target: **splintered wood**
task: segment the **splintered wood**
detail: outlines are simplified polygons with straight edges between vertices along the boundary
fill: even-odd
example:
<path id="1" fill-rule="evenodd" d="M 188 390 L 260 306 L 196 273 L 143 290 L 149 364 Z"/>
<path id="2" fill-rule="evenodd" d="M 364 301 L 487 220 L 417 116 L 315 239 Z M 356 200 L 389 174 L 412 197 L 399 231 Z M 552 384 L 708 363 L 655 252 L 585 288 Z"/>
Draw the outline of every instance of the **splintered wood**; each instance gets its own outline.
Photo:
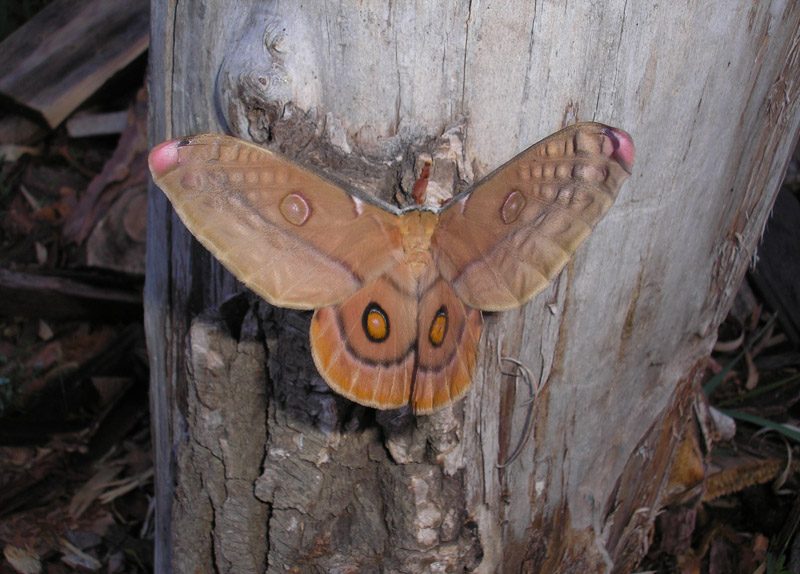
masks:
<path id="1" fill-rule="evenodd" d="M 0 93 L 18 104 L 38 112 L 52 128 L 58 125 L 115 73 L 123 68 L 146 50 L 149 43 L 149 2 L 145 0 L 93 0 L 78 2 L 74 0 L 56 0 L 0 44 Z"/>

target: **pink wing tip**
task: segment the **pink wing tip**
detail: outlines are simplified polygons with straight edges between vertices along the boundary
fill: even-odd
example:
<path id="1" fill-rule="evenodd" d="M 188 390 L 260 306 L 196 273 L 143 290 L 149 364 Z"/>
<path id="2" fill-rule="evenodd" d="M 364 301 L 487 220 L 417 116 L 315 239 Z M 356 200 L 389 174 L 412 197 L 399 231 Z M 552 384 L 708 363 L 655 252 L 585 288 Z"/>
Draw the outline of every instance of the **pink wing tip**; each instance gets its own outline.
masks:
<path id="1" fill-rule="evenodd" d="M 151 150 L 148 160 L 151 172 L 156 176 L 161 176 L 175 168 L 178 163 L 178 150 L 182 140 L 169 140 L 158 145 Z"/>
<path id="2" fill-rule="evenodd" d="M 635 148 L 631 136 L 623 130 L 616 128 L 607 127 L 604 134 L 611 140 L 614 150 L 611 155 L 628 173 L 631 173 L 635 157 Z"/>

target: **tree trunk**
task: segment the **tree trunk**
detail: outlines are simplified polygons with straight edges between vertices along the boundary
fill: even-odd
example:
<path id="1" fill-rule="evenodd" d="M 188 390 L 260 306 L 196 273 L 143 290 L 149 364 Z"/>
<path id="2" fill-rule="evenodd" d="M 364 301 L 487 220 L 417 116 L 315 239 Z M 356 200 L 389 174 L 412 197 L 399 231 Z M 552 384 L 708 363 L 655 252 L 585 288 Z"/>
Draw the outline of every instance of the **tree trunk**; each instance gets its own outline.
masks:
<path id="1" fill-rule="evenodd" d="M 706 356 L 761 236 L 800 123 L 800 3 L 777 0 L 762 2 L 690 3 L 572 2 L 300 3 L 295 2 L 153 2 L 150 82 L 153 142 L 194 133 L 224 130 L 265 144 L 363 188 L 393 194 L 417 151 L 445 145 L 456 158 L 464 141 L 461 177 L 484 175 L 538 139 L 576 120 L 597 120 L 630 131 L 637 146 L 637 162 L 614 207 L 553 285 L 521 310 L 487 316 L 477 375 L 465 400 L 432 416 L 372 411 L 331 394 L 315 370 L 308 349 L 309 314 L 273 308 L 242 292 L 241 287 L 188 235 L 159 191 L 151 193 L 146 301 L 157 475 L 157 571 L 291 572 L 628 572 L 646 550 L 655 516 L 676 489 L 673 461 L 692 415 L 696 365 Z M 514 463 L 500 468 L 525 430 L 527 391 L 516 385 L 498 356 L 515 357 L 540 383 L 529 438 Z"/>

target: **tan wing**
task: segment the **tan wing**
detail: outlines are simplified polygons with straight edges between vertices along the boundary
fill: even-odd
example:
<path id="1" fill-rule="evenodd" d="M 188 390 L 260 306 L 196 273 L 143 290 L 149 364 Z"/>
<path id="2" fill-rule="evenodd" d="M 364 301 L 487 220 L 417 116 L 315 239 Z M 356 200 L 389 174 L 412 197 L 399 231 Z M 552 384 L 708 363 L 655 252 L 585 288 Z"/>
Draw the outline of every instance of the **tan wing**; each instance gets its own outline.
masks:
<path id="1" fill-rule="evenodd" d="M 543 289 L 559 272 L 616 198 L 619 188 L 630 173 L 634 156 L 633 141 L 624 131 L 595 123 L 583 123 L 569 127 L 530 147 L 482 181 L 468 195 L 457 199 L 441 213 L 438 227 L 432 237 L 433 256 L 440 272 L 467 305 L 487 311 L 499 311 L 522 305 Z"/>
<path id="2" fill-rule="evenodd" d="M 311 309 L 341 302 L 394 264 L 402 254 L 401 238 L 396 215 L 356 198 L 318 175 L 256 145 L 223 135 L 201 135 L 186 139 L 166 142 L 153 149 L 149 161 L 155 182 L 165 192 L 182 221 L 197 239 L 241 281 L 272 304 L 290 308 Z"/>

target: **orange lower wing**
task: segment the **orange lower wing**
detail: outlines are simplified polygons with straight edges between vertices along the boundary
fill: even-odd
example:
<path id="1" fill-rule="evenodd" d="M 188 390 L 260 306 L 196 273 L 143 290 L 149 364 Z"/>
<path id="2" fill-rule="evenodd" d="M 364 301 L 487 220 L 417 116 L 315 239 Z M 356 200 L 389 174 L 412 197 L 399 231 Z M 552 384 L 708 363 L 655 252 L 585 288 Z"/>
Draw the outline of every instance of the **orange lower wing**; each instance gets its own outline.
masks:
<path id="1" fill-rule="evenodd" d="M 310 330 L 313 357 L 318 370 L 333 390 L 360 404 L 380 409 L 401 408 L 409 403 L 416 358 L 416 331 L 417 301 L 414 293 L 409 293 L 386 275 L 357 292 L 342 304 L 319 309 L 315 312 Z"/>
<path id="2" fill-rule="evenodd" d="M 412 394 L 412 407 L 417 414 L 431 413 L 460 398 L 470 387 L 477 359 L 482 320 L 480 311 L 466 306 L 460 300 L 449 283 L 439 277 L 420 298 L 418 316 L 418 341 L 417 345 L 418 359 Z"/>

